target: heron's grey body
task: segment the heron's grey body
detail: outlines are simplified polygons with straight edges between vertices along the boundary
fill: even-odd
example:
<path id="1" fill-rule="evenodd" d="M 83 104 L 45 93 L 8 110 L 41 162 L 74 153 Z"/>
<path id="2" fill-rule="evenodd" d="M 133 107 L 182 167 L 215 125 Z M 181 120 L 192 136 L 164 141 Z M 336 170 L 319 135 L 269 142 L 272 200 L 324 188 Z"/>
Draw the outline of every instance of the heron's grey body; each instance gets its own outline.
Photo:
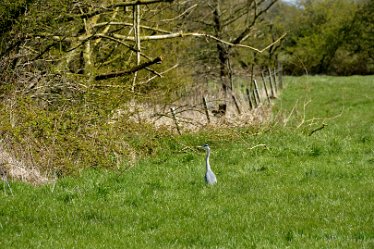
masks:
<path id="1" fill-rule="evenodd" d="M 206 144 L 202 146 L 206 151 L 206 170 L 205 179 L 206 183 L 212 185 L 217 183 L 217 180 L 215 175 L 211 168 L 209 161 L 210 153 L 210 148 L 208 144 Z"/>

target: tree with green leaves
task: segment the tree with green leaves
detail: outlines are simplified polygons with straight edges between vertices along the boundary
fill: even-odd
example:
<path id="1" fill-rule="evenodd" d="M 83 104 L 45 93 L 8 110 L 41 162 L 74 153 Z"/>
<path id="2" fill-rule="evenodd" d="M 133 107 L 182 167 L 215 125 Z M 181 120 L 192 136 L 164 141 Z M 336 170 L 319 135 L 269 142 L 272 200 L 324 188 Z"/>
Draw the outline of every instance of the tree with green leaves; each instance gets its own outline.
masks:
<path id="1" fill-rule="evenodd" d="M 295 74 L 309 73 L 314 74 L 352 74 L 359 73 L 365 74 L 373 72 L 373 62 L 370 50 L 370 46 L 366 45 L 370 42 L 368 37 L 372 37 L 370 29 L 370 21 L 367 20 L 371 18 L 372 1 L 334 0 L 324 0 L 306 1 L 299 1 L 297 5 L 288 7 L 294 10 L 291 15 L 285 18 L 284 25 L 288 27 L 289 31 L 289 36 L 285 43 L 283 57 L 285 68 L 288 72 Z M 366 65 L 362 68 L 362 64 L 366 59 Z"/>

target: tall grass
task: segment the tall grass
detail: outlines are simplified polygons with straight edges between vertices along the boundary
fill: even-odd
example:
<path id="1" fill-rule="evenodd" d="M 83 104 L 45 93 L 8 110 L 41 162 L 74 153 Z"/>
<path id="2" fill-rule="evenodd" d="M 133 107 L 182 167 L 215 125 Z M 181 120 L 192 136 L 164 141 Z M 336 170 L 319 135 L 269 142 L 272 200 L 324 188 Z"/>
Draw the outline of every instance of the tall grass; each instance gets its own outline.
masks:
<path id="1" fill-rule="evenodd" d="M 287 88 L 274 106 L 274 126 L 246 128 L 203 132 L 176 137 L 161 136 L 157 142 L 159 150 L 154 155 L 146 158 L 130 169 L 114 171 L 98 170 L 87 170 L 82 172 L 80 177 L 65 177 L 52 184 L 36 187 L 16 182 L 11 183 L 13 197 L 5 187 L 0 187 L 0 248 L 374 248 L 374 125 L 374 77 L 302 77 L 286 79 Z M 204 185 L 204 154 L 197 150 L 195 146 L 209 142 L 212 149 L 211 165 L 218 178 L 218 184 L 212 187 Z M 328 125 L 309 136 L 310 132 L 319 127 L 323 122 Z"/>

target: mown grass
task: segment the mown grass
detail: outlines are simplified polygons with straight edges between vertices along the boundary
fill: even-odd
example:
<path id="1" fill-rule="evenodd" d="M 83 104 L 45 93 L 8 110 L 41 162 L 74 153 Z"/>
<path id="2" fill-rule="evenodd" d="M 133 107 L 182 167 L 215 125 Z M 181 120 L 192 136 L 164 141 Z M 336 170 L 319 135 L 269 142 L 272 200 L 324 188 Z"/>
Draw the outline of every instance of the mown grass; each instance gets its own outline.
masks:
<path id="1" fill-rule="evenodd" d="M 176 137 L 162 137 L 160 143 L 163 148 L 154 156 L 146 158 L 130 169 L 120 171 L 90 170 L 83 171 L 80 177 L 66 177 L 53 184 L 36 187 L 16 182 L 11 183 L 14 196 L 0 188 L 0 248 L 374 248 L 374 77 L 319 77 L 286 78 L 287 86 L 274 108 L 274 124 L 269 126 L 204 132 Z M 211 187 L 206 187 L 203 180 L 204 170 L 204 154 L 194 147 L 207 142 L 211 144 L 212 152 L 211 164 L 218 178 L 218 185 Z M 326 127 L 309 136 L 310 132 L 322 124 L 327 123 Z"/>

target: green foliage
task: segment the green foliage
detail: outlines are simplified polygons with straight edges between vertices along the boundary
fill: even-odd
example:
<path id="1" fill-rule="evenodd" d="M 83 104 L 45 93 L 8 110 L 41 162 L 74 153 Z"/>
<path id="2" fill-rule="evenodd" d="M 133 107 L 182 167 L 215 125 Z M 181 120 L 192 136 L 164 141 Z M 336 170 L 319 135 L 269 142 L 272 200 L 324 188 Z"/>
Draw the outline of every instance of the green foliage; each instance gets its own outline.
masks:
<path id="1" fill-rule="evenodd" d="M 373 59 L 371 46 L 366 45 L 372 41 L 367 38 L 371 36 L 370 21 L 362 21 L 371 17 L 371 13 L 372 5 L 371 1 L 331 0 L 327 1 L 301 1 L 300 6 L 289 7 L 297 11 L 290 16 L 286 17 L 284 21 L 289 28 L 289 37 L 284 45 L 283 59 L 285 64 L 285 70 L 294 74 L 322 74 L 320 73 L 349 75 L 356 74 L 369 74 L 373 73 Z"/>
<path id="2" fill-rule="evenodd" d="M 373 111 L 373 77 L 303 77 L 299 78 L 286 78 L 287 87 L 274 108 L 276 117 L 283 115 L 287 116 L 295 109 L 288 123 L 275 126 L 216 131 L 205 131 L 195 135 L 187 134 L 179 138 L 160 133 L 152 140 L 158 152 L 155 156 L 144 158 L 133 168 L 119 171 L 91 169 L 82 172 L 80 177 L 66 177 L 48 185 L 35 187 L 17 182 L 10 182 L 14 197 L 0 183 L 0 234 L 4 239 L 0 240 L 1 248 L 120 248 L 341 248 L 372 248 L 374 236 L 373 222 L 374 180 L 373 168 L 374 116 Z M 208 188 L 203 181 L 204 169 L 204 153 L 196 151 L 195 146 L 209 141 L 212 149 L 211 164 L 218 177 L 218 185 Z M 313 128 L 307 122 L 299 126 L 304 117 L 303 99 L 311 101 L 305 110 L 305 121 L 313 119 L 317 122 L 326 122 L 329 126 L 310 137 L 303 132 Z M 252 147 L 260 144 L 267 146 Z"/>
<path id="3" fill-rule="evenodd" d="M 374 42 L 373 34 L 374 26 L 374 18 L 372 14 L 374 10 L 374 5 L 373 1 L 362 1 L 364 2 L 357 11 L 344 44 L 337 50 L 336 55 L 332 63 L 333 70 L 334 70 L 339 74 L 349 74 L 353 71 L 357 74 L 372 74 L 374 71 L 374 49 L 372 45 Z"/>
<path id="4" fill-rule="evenodd" d="M 13 25 L 16 21 L 17 18 L 23 13 L 24 13 L 27 8 L 27 5 L 32 1 L 22 0 L 11 1 L 7 0 L 3 0 L 0 4 L 0 35 L 9 30 Z"/>
<path id="5" fill-rule="evenodd" d="M 110 95 L 114 98 L 111 99 L 101 91 L 91 91 L 81 96 L 81 100 L 76 99 L 72 102 L 63 98 L 59 100 L 54 100 L 53 104 L 40 104 L 38 99 L 33 99 L 26 95 L 18 94 L 11 98 L 8 94 L 0 106 L 0 125 L 2 145 L 6 145 L 17 158 L 24 158 L 27 164 L 32 165 L 50 176 L 65 174 L 75 174 L 86 167 L 101 167 L 108 168 L 127 167 L 132 165 L 138 157 L 149 153 L 147 147 L 148 142 L 144 142 L 143 146 L 134 146 L 137 142 L 136 134 L 149 138 L 151 133 L 150 128 L 145 125 L 132 123 L 125 114 L 115 119 L 112 111 L 119 106 L 120 96 Z"/>
<path id="6" fill-rule="evenodd" d="M 158 79 L 148 82 L 147 80 L 165 70 L 179 62 L 180 58 L 178 51 L 186 46 L 187 42 L 155 42 L 151 41 L 142 43 L 142 62 L 165 54 L 169 57 L 160 65 L 155 65 L 138 73 L 135 88 L 131 89 L 134 78 L 134 74 L 110 80 L 97 82 L 92 80 L 93 76 L 104 73 L 127 70 L 135 66 L 134 58 L 133 43 L 115 42 L 111 39 L 97 38 L 93 39 L 90 32 L 104 33 L 105 27 L 96 24 L 118 21 L 125 24 L 119 28 L 114 25 L 105 34 L 110 36 L 113 31 L 127 36 L 134 31 L 126 23 L 132 23 L 132 12 L 121 9 L 111 10 L 117 14 L 104 12 L 96 17 L 83 18 L 79 14 L 102 9 L 102 3 L 95 1 L 43 1 L 27 1 L 27 14 L 18 16 L 9 30 L 0 33 L 0 38 L 3 42 L 0 48 L 0 138 L 10 151 L 18 158 L 25 158 L 26 162 L 53 176 L 79 172 L 82 168 L 93 167 L 115 168 L 127 161 L 129 167 L 142 155 L 155 153 L 148 149 L 153 147 L 152 137 L 153 131 L 149 126 L 130 121 L 129 114 L 125 114 L 115 117 L 118 110 L 128 113 L 128 106 L 131 101 L 163 104 L 170 101 L 180 87 L 191 81 L 189 77 L 183 77 L 185 69 L 175 69 Z M 157 15 L 145 8 L 142 13 L 142 25 L 160 28 L 171 27 L 168 23 L 161 27 L 157 24 L 160 19 L 173 16 L 175 13 L 168 8 Z M 6 9 L 0 9 L 1 14 L 12 14 L 11 8 L 21 8 L 25 2 L 5 3 Z M 145 27 L 142 34 L 147 35 L 152 33 Z"/>

